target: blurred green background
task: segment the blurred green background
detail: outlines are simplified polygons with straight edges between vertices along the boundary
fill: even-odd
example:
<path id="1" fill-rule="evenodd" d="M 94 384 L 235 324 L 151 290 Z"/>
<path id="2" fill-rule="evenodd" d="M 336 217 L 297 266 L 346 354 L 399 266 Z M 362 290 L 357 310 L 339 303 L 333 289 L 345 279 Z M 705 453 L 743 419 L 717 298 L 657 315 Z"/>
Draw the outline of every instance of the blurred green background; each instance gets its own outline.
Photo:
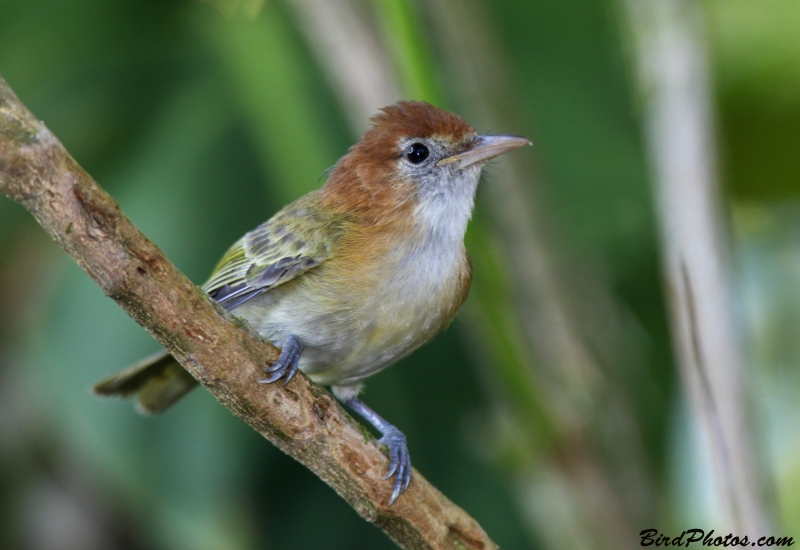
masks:
<path id="1" fill-rule="evenodd" d="M 434 342 L 369 382 L 363 399 L 407 434 L 414 464 L 432 483 L 476 518 L 501 548 L 633 548 L 640 530 L 653 527 L 673 534 L 695 527 L 711 529 L 719 518 L 712 473 L 677 377 L 670 346 L 654 214 L 632 56 L 620 4 L 614 1 L 504 0 L 207 0 L 0 0 L 0 72 L 19 97 L 55 133 L 81 165 L 119 201 L 124 211 L 192 279 L 201 284 L 229 244 L 294 198 L 321 185 L 325 173 L 356 139 L 375 107 L 363 98 L 424 99 L 464 115 L 479 131 L 528 135 L 536 145 L 489 167 L 467 239 L 475 264 L 475 282 L 464 314 Z M 93 284 L 18 205 L 0 198 L 0 549 L 392 549 L 391 540 L 361 519 L 331 489 L 241 423 L 200 389 L 162 416 L 144 419 L 128 403 L 98 400 L 87 391 L 93 382 L 159 349 L 156 343 Z M 761 453 L 772 472 L 777 535 L 800 535 L 800 197 L 800 1 L 707 0 L 704 4 L 710 53 L 723 193 L 731 229 L 736 310 L 746 349 Z"/>

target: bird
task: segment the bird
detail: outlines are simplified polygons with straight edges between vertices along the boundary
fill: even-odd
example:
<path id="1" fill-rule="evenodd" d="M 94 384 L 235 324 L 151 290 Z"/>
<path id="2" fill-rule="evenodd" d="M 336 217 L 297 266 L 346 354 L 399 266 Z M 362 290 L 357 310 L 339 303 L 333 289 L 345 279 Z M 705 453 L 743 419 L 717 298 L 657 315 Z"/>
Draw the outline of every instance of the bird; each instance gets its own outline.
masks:
<path id="1" fill-rule="evenodd" d="M 224 309 L 246 320 L 261 336 L 281 349 L 279 359 L 264 368 L 266 375 L 259 384 L 289 383 L 299 370 L 318 385 L 330 386 L 334 396 L 377 429 L 388 452 L 388 468 L 384 479 L 392 479 L 391 506 L 409 486 L 413 471 L 404 432 L 378 415 L 358 397 L 365 379 L 411 354 L 450 324 L 467 297 L 473 270 L 464 240 L 482 170 L 488 160 L 532 142 L 522 136 L 478 134 L 463 117 L 421 101 L 402 101 L 379 110 L 360 140 L 336 163 L 324 185 L 284 207 L 265 223 L 247 233 L 227 251 L 202 289 Z M 158 413 L 168 408 L 197 385 L 197 381 L 165 350 L 94 385 L 94 392 L 103 396 L 137 397 L 137 408 L 144 413 Z"/>

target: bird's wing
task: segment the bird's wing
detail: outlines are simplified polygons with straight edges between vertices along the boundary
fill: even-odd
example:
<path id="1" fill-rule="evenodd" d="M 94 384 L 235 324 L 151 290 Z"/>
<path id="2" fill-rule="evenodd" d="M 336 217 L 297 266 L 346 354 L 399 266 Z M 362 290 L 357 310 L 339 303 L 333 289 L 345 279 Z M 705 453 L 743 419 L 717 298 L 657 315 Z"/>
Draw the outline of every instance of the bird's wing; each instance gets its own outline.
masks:
<path id="1" fill-rule="evenodd" d="M 227 310 L 231 310 L 252 298 L 284 283 L 319 265 L 330 257 L 337 241 L 344 231 L 343 222 L 318 210 L 313 194 L 302 198 L 286 207 L 265 223 L 247 234 L 230 248 L 222 259 L 208 282 L 202 288 Z"/>

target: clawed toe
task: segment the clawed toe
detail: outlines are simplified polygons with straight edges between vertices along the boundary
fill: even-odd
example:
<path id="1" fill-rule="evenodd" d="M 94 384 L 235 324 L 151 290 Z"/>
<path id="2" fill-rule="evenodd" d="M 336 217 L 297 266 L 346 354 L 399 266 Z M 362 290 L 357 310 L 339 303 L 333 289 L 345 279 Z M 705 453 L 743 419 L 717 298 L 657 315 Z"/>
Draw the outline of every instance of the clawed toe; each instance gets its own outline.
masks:
<path id="1" fill-rule="evenodd" d="M 282 356 L 277 360 L 270 366 L 266 366 L 262 367 L 262 370 L 267 373 L 272 373 L 278 371 L 285 371 L 286 367 L 285 362 L 281 360 L 284 358 Z"/>
<path id="2" fill-rule="evenodd" d="M 405 437 L 399 430 L 386 435 L 379 441 L 388 447 L 389 455 L 389 463 L 387 472 L 383 479 L 388 479 L 394 476 L 392 495 L 389 502 L 390 507 L 396 501 L 400 494 L 406 490 L 410 483 L 412 472 L 410 457 L 407 446 Z"/>
<path id="3" fill-rule="evenodd" d="M 359 399 L 353 396 L 346 400 L 346 404 L 381 432 L 383 436 L 378 442 L 387 446 L 389 463 L 384 479 L 394 478 L 392 485 L 392 494 L 389 501 L 389 506 L 395 503 L 398 498 L 409 486 L 412 475 L 411 461 L 406 442 L 406 437 L 400 430 L 382 418 Z"/>
<path id="4" fill-rule="evenodd" d="M 294 360 L 285 370 L 283 386 L 286 386 L 292 379 L 296 374 L 298 370 L 298 360 Z M 299 360 L 299 355 L 298 358 Z"/>
<path id="5" fill-rule="evenodd" d="M 284 376 L 285 372 L 284 370 L 279 370 L 269 377 L 265 379 L 258 380 L 258 383 L 264 385 L 273 383 L 280 379 Z"/>
<path id="6" fill-rule="evenodd" d="M 261 384 L 271 384 L 283 378 L 285 387 L 297 373 L 299 360 L 302 349 L 302 345 L 296 336 L 289 336 L 284 341 L 280 356 L 271 366 L 262 368 L 264 371 L 272 375 L 265 379 L 257 380 Z"/>

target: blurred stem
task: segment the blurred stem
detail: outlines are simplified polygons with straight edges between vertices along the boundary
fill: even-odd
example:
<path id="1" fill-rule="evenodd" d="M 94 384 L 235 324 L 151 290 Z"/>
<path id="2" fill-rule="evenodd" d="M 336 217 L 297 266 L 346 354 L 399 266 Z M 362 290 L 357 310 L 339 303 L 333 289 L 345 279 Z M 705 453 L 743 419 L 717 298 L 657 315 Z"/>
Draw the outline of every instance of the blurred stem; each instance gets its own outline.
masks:
<path id="1" fill-rule="evenodd" d="M 764 506 L 764 495 L 768 494 L 764 465 L 760 465 L 755 450 L 759 448 L 748 409 L 750 399 L 744 360 L 732 305 L 729 247 L 717 181 L 711 92 L 701 4 L 695 0 L 626 0 L 624 6 L 636 44 L 640 96 L 644 107 L 644 121 L 661 231 L 664 277 L 667 284 L 675 350 L 680 364 L 684 391 L 689 395 L 715 464 L 716 482 L 727 530 L 755 538 L 770 532 L 770 520 Z"/>
<path id="2" fill-rule="evenodd" d="M 382 34 L 388 42 L 390 52 L 396 68 L 404 98 L 423 100 L 438 106 L 443 106 L 443 98 L 434 78 L 435 72 L 431 62 L 430 47 L 425 43 L 420 23 L 414 10 L 414 5 L 407 0 L 374 0 L 382 28 Z"/>
<path id="3" fill-rule="evenodd" d="M 317 187 L 321 175 L 337 158 L 321 128 L 317 102 L 313 101 L 310 86 L 311 77 L 297 44 L 290 34 L 283 14 L 272 1 L 265 6 L 260 16 L 254 19 L 238 15 L 223 23 L 202 18 L 198 22 L 203 37 L 211 37 L 211 44 L 227 71 L 232 88 L 244 112 L 260 148 L 258 157 L 264 160 L 265 171 L 279 182 L 270 189 L 280 194 L 276 203 L 287 203 Z"/>
<path id="4" fill-rule="evenodd" d="M 298 25 L 319 61 L 321 66 L 345 110 L 354 135 L 358 136 L 367 128 L 369 119 L 382 107 L 396 102 L 400 97 L 395 75 L 387 68 L 390 64 L 389 57 L 384 52 L 373 28 L 366 21 L 368 15 L 356 10 L 352 0 L 287 0 L 298 21 Z"/>

